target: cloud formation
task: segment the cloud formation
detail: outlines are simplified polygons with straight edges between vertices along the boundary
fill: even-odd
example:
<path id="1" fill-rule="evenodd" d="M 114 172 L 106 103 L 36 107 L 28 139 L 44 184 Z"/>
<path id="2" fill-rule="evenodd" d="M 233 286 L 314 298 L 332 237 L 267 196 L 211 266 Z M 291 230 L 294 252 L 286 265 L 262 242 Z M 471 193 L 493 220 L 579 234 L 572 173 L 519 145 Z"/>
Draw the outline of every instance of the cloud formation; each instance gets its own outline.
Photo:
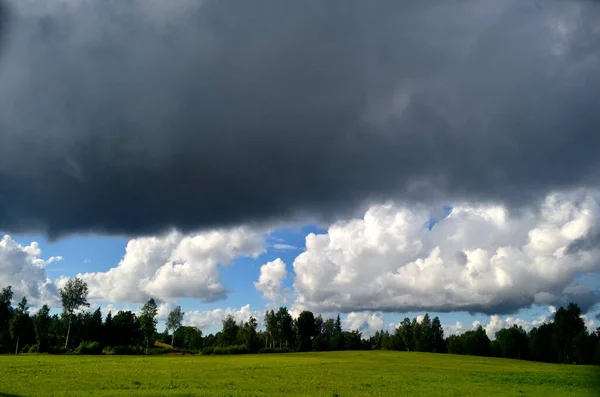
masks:
<path id="1" fill-rule="evenodd" d="M 182 298 L 195 298 L 207 302 L 225 299 L 227 292 L 226 286 L 220 283 L 219 266 L 228 264 L 236 258 L 245 256 L 256 257 L 265 251 L 265 236 L 260 231 L 242 227 L 232 229 L 214 230 L 187 235 L 174 231 L 162 236 L 132 239 L 128 242 L 125 255 L 118 265 L 105 272 L 87 273 L 77 275 L 89 285 L 90 299 L 113 302 L 142 302 L 151 297 L 166 301 L 172 301 Z"/>
<path id="2" fill-rule="evenodd" d="M 222 320 L 226 319 L 228 315 L 232 315 L 237 323 L 247 321 L 250 316 L 256 318 L 260 327 L 262 327 L 264 316 L 264 312 L 262 311 L 252 310 L 251 305 L 248 304 L 239 308 L 216 309 L 211 311 L 199 311 L 197 310 L 186 312 L 184 318 L 184 324 L 191 326 L 195 326 L 205 331 L 208 329 L 211 333 L 221 329 Z"/>
<path id="3" fill-rule="evenodd" d="M 284 300 L 282 288 L 283 282 L 287 275 L 286 264 L 279 257 L 273 261 L 268 262 L 261 266 L 260 273 L 258 281 L 254 283 L 254 285 L 257 291 L 261 292 L 264 298 L 274 303 L 283 303 Z"/>
<path id="4" fill-rule="evenodd" d="M 261 0 L 245 2 L 223 0 L 141 1 L 73 0 L 67 1 L 11 0 L 14 17 L 10 36 L 0 66 L 0 228 L 17 232 L 36 230 L 55 235 L 85 231 L 104 233 L 159 234 L 173 226 L 185 232 L 201 228 L 304 216 L 331 217 L 349 213 L 370 200 L 429 201 L 490 200 L 525 205 L 557 189 L 599 185 L 600 109 L 600 33 L 595 25 L 600 18 L 600 4 L 586 0 L 476 0 L 412 2 L 387 1 L 291 1 Z"/>
<path id="5" fill-rule="evenodd" d="M 11 285 L 16 299 L 26 296 L 30 303 L 55 303 L 58 299 L 58 290 L 46 274 L 45 268 L 47 264 L 62 260 L 62 257 L 52 257 L 46 260 L 41 258 L 42 252 L 37 242 L 24 246 L 13 240 L 10 235 L 5 235 L 0 241 L 0 289 Z"/>
<path id="6" fill-rule="evenodd" d="M 296 258 L 293 264 L 295 275 L 296 304 L 298 310 L 306 308 L 316 311 L 340 311 L 345 312 L 369 310 L 392 312 L 421 311 L 465 311 L 492 314 L 512 313 L 535 304 L 554 305 L 575 301 L 586 311 L 600 300 L 600 296 L 573 279 L 581 273 L 600 274 L 600 246 L 574 250 L 569 248 L 572 243 L 600 228 L 599 194 L 592 192 L 578 191 L 570 193 L 549 195 L 538 209 L 513 211 L 501 206 L 463 203 L 454 207 L 449 215 L 429 228 L 430 212 L 421 206 L 409 207 L 389 204 L 371 207 L 362 218 L 332 224 L 325 234 L 311 234 L 306 237 L 306 250 Z"/>

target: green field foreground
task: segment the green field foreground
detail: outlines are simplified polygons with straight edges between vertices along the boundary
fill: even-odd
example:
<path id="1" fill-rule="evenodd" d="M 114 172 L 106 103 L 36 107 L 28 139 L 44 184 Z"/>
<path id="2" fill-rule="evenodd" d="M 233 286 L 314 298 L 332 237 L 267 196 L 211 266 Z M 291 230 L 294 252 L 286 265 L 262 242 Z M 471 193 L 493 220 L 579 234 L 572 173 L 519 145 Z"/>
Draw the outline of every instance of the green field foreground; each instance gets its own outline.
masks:
<path id="1" fill-rule="evenodd" d="M 60 356 L 40 355 L 0 356 L 0 396 L 263 396 L 417 396 L 421 395 L 442 396 L 600 396 L 600 367 L 547 364 L 514 360 L 436 354 L 376 351 L 308 353 L 230 356 Z"/>

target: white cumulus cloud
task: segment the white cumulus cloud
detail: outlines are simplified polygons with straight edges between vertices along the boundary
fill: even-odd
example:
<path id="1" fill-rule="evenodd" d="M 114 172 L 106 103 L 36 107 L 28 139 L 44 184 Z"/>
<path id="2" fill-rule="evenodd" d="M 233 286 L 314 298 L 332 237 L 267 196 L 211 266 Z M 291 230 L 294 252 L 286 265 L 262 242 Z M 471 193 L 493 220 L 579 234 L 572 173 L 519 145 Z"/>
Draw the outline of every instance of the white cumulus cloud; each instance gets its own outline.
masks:
<path id="1" fill-rule="evenodd" d="M 32 242 L 28 245 L 22 245 L 13 240 L 10 235 L 5 235 L 0 241 L 0 288 L 11 285 L 16 299 L 20 299 L 21 296 L 26 296 L 30 303 L 34 304 L 39 303 L 49 303 L 56 302 L 58 293 L 55 286 L 46 274 L 45 268 L 47 264 L 60 260 L 62 257 L 52 257 L 46 260 L 41 258 L 42 252 L 37 242 Z"/>
<path id="2" fill-rule="evenodd" d="M 258 281 L 254 283 L 256 290 L 262 293 L 263 297 L 274 303 L 278 303 L 283 301 L 282 292 L 282 284 L 287 275 L 286 265 L 279 257 L 273 261 L 268 262 L 261 266 L 260 273 Z"/>
<path id="3" fill-rule="evenodd" d="M 599 299 L 589 290 L 572 282 L 577 273 L 600 273 L 600 251 L 598 247 L 574 248 L 585 246 L 582 242 L 600 225 L 600 214 L 596 192 L 576 192 L 551 194 L 536 208 L 512 212 L 503 206 L 464 203 L 454 206 L 449 216 L 437 222 L 431 230 L 428 226 L 431 212 L 423 207 L 408 207 L 391 204 L 372 206 L 362 218 L 332 224 L 325 234 L 309 234 L 306 238 L 306 251 L 297 256 L 293 264 L 295 274 L 296 308 L 318 311 L 337 311 L 348 312 L 365 310 L 398 312 L 413 311 L 467 311 L 494 314 L 510 313 L 533 304 L 562 304 L 574 298 L 585 309 Z"/>
<path id="4" fill-rule="evenodd" d="M 219 265 L 227 265 L 237 257 L 256 257 L 265 251 L 264 235 L 258 231 L 243 227 L 231 229 L 206 231 L 197 234 L 185 235 L 175 231 L 159 237 L 145 237 L 133 239 L 128 242 L 125 255 L 118 265 L 105 272 L 86 273 L 77 275 L 88 283 L 91 299 L 114 302 L 140 302 L 152 297 L 165 301 L 172 301 L 182 298 L 197 298 L 207 302 L 226 298 L 226 288 L 220 281 Z"/>
<path id="5" fill-rule="evenodd" d="M 251 316 L 257 319 L 259 326 L 262 326 L 264 318 L 264 312 L 262 311 L 252 309 L 250 303 L 237 309 L 233 308 L 208 310 L 206 311 L 193 310 L 185 313 L 184 319 L 184 323 L 189 326 L 194 326 L 204 330 L 208 330 L 211 332 L 218 332 L 221 328 L 222 322 L 227 316 L 232 315 L 237 323 L 247 321 Z"/>

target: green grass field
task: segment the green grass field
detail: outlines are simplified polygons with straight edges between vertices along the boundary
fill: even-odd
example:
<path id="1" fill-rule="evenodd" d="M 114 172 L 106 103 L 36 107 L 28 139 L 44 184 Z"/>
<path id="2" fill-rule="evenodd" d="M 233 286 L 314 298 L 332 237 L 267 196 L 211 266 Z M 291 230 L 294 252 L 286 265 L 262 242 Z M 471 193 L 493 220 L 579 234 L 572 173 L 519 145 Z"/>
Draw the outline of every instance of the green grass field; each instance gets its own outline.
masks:
<path id="1" fill-rule="evenodd" d="M 511 360 L 462 356 L 380 351 L 360 352 L 347 352 L 229 356 L 58 356 L 38 355 L 0 356 L 0 396 L 134 396 L 287 396 L 291 395 L 312 396 L 419 396 L 423 395 L 442 396 L 600 396 L 600 367 L 548 364 Z"/>

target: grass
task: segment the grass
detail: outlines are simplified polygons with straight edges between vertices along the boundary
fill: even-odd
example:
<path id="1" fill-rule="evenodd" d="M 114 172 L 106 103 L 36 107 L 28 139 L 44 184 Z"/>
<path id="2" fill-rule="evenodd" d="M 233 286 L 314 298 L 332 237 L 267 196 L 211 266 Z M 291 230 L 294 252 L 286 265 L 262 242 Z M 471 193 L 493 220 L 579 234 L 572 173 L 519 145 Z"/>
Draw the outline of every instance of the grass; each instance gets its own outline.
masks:
<path id="1" fill-rule="evenodd" d="M 42 355 L 0 356 L 0 396 L 262 396 L 403 396 L 569 396 L 600 396 L 600 367 L 547 364 L 513 360 L 432 354 L 376 351 L 226 356 L 56 356 Z"/>

